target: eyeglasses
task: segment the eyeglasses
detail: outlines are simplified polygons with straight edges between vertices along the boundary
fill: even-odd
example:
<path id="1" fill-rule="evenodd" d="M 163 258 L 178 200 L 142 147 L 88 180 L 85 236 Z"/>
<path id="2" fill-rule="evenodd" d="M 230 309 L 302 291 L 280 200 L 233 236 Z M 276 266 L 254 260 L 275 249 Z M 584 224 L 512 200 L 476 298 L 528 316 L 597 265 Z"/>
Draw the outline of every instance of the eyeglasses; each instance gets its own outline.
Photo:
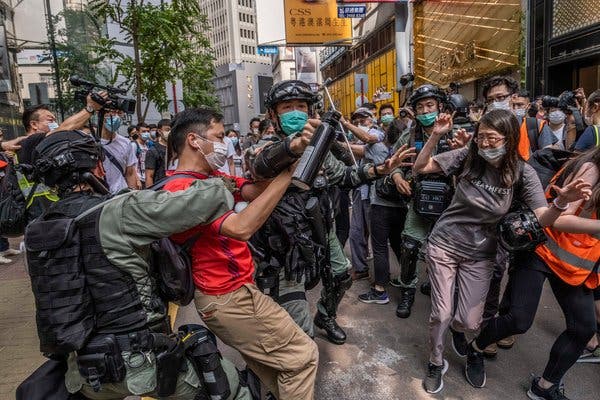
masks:
<path id="1" fill-rule="evenodd" d="M 475 137 L 473 140 L 479 145 L 486 143 L 488 145 L 493 147 L 500 142 L 505 140 L 505 138 L 493 138 L 479 137 Z"/>
<path id="2" fill-rule="evenodd" d="M 505 100 L 509 97 L 511 96 L 511 94 L 508 94 L 504 95 L 497 95 L 494 97 L 488 98 L 486 101 L 487 104 L 489 104 L 495 101 L 497 102 L 501 102 Z"/>

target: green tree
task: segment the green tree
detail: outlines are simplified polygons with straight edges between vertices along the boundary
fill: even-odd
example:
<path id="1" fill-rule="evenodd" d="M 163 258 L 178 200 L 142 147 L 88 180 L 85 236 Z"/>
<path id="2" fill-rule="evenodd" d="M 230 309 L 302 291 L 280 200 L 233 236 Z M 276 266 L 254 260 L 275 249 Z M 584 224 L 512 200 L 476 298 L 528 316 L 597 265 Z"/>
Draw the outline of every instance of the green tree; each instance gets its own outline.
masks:
<path id="1" fill-rule="evenodd" d="M 77 75 L 84 79 L 104 83 L 108 82 L 111 78 L 110 70 L 102 58 L 94 52 L 101 38 L 101 28 L 90 13 L 84 10 L 65 9 L 56 15 L 52 16 L 58 65 L 58 84 L 63 89 L 62 98 L 57 100 L 58 106 L 64 110 L 67 116 L 81 107 L 82 103 L 75 100 L 75 93 L 78 89 L 69 84 L 69 78 L 73 75 Z M 54 64 L 52 64 L 53 76 L 57 75 Z M 51 52 L 50 45 L 47 51 Z M 55 28 L 62 25 L 60 29 Z"/>
<path id="2" fill-rule="evenodd" d="M 168 101 L 165 91 L 165 82 L 180 79 L 184 82 L 184 101 L 188 107 L 201 104 L 213 106 L 217 104 L 211 80 L 214 74 L 213 60 L 209 41 L 204 32 L 209 30 L 206 16 L 201 13 L 198 0 L 174 0 L 168 4 L 153 5 L 144 0 L 92 0 L 89 7 L 100 20 L 111 20 L 119 26 L 126 42 L 132 46 L 133 56 L 121 53 L 115 54 L 116 38 L 107 38 L 97 46 L 96 52 L 109 58 L 116 66 L 114 80 L 118 75 L 124 79 L 127 86 L 133 89 L 137 102 L 137 119 L 143 122 L 148 112 L 149 102 L 154 102 L 159 110 L 164 111 L 168 106 Z M 142 99 L 149 100 L 143 108 Z"/>

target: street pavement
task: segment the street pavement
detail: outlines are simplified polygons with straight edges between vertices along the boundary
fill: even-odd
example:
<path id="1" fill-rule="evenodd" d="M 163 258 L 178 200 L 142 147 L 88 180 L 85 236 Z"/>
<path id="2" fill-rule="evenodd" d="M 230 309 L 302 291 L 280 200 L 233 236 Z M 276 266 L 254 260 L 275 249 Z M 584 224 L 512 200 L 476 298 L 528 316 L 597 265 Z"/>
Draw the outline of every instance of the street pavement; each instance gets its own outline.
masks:
<path id="1" fill-rule="evenodd" d="M 369 282 L 364 280 L 355 283 L 341 303 L 338 321 L 348 334 L 348 342 L 342 346 L 331 344 L 320 334 L 315 338 L 320 350 L 319 370 L 316 386 L 316 399 L 323 400 L 399 400 L 420 399 L 477 400 L 526 399 L 525 391 L 529 384 L 531 374 L 540 374 L 544 367 L 549 350 L 555 338 L 564 328 L 564 318 L 550 290 L 546 286 L 534 325 L 528 333 L 519 337 L 512 350 L 500 350 L 496 360 L 486 362 L 487 383 L 484 389 L 475 389 L 468 385 L 463 376 L 463 361 L 454 354 L 448 341 L 446 355 L 450 367 L 445 377 L 445 386 L 441 394 L 431 396 L 423 391 L 421 383 L 425 373 L 428 350 L 428 326 L 429 298 L 418 293 L 412 317 L 401 321 L 394 315 L 399 293 L 398 289 L 390 288 L 391 302 L 386 305 L 370 305 L 359 302 L 356 296 L 368 290 Z M 35 324 L 33 296 L 21 256 L 17 256 L 14 263 L 0 266 L 0 378 L 0 400 L 15 399 L 15 390 L 19 383 L 38 367 L 44 360 L 39 353 Z M 564 378 L 566 394 L 572 400 L 596 400 L 600 398 L 600 364 L 576 364 Z M 199 322 L 195 309 L 188 306 L 180 310 L 176 323 Z M 244 363 L 233 349 L 223 347 L 223 353 L 241 367 Z M 316 288 L 310 294 L 311 304 L 315 304 L 320 289 Z M 398 264 L 392 255 L 392 271 L 398 271 Z M 15 248 L 19 240 L 11 240 Z"/>

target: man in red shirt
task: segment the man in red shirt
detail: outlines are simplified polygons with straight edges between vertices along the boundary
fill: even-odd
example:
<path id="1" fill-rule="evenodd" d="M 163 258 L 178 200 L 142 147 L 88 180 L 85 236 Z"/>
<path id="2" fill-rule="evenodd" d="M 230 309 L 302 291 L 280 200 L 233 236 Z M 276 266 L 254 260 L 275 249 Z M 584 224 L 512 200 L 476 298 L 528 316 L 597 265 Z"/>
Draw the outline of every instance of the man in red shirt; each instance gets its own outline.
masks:
<path id="1" fill-rule="evenodd" d="M 208 225 L 197 226 L 172 237 L 175 242 L 182 243 L 193 237 L 199 237 L 191 249 L 193 277 L 197 288 L 195 299 L 196 307 L 205 324 L 224 342 L 240 352 L 248 365 L 278 399 L 314 399 L 314 384 L 318 361 L 318 350 L 316 345 L 278 304 L 258 290 L 253 281 L 254 267 L 250 251 L 246 242 L 251 236 L 266 220 L 290 184 L 292 171 L 286 170 L 270 182 L 255 183 L 246 179 L 228 176 L 217 171 L 226 161 L 227 149 L 223 141 L 224 131 L 221 115 L 210 109 L 198 108 L 183 111 L 175 116 L 168 141 L 169 153 L 178 159 L 178 167 L 173 176 L 182 175 L 177 179 L 172 178 L 164 185 L 165 190 L 173 191 L 186 190 L 195 179 L 221 179 L 230 190 L 235 201 L 252 201 L 240 214 L 229 211 Z M 309 138 L 314 128 L 308 123 L 305 128 L 306 134 L 290 146 L 298 146 Z"/>

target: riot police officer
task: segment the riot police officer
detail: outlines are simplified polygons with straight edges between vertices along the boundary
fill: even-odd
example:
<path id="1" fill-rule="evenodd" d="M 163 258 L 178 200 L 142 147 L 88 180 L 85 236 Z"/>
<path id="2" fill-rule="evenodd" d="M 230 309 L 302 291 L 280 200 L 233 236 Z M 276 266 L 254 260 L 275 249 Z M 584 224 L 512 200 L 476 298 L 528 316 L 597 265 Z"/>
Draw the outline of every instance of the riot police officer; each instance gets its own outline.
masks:
<path id="1" fill-rule="evenodd" d="M 165 302 L 159 294 L 150 256 L 150 243 L 199 224 L 208 223 L 232 208 L 232 197 L 221 181 L 195 181 L 190 190 L 173 193 L 158 191 L 128 192 L 109 199 L 107 186 L 103 181 L 103 148 L 91 136 L 79 131 L 61 131 L 45 138 L 34 150 L 35 177 L 58 192 L 60 199 L 28 226 L 25 237 L 28 263 L 36 305 L 36 319 L 41 351 L 66 363 L 65 386 L 70 393 L 79 392 L 89 399 L 124 398 L 130 395 L 145 395 L 163 398 L 193 399 L 206 398 L 251 399 L 248 389 L 241 386 L 237 371 L 231 362 L 221 359 L 214 346 L 207 342 L 208 331 L 201 337 L 189 330 L 185 340 L 170 335 Z M 216 365 L 211 379 L 204 379 L 206 371 L 198 367 L 203 361 L 196 349 Z"/>
<path id="2" fill-rule="evenodd" d="M 401 288 L 401 297 L 395 314 L 400 318 L 409 318 L 414 300 L 417 281 L 417 264 L 420 250 L 427 237 L 435 219 L 435 214 L 426 215 L 418 213 L 419 205 L 414 193 L 418 182 L 413 181 L 412 171 L 404 169 L 397 169 L 392 173 L 392 177 L 400 193 L 412 197 L 408 207 L 408 211 L 402 235 L 402 241 L 400 263 L 401 272 L 399 277 L 391 280 L 390 285 Z M 415 121 L 410 128 L 404 131 L 396 143 L 396 147 L 408 143 L 419 151 L 430 136 L 436 117 L 443 112 L 447 102 L 446 94 L 437 87 L 430 84 L 426 84 L 419 87 L 414 91 L 409 99 L 409 103 L 416 114 Z M 452 137 L 449 133 L 437 146 L 435 154 L 450 150 Z M 420 182 L 431 180 L 433 182 L 438 181 L 436 176 L 424 176 L 419 178 Z M 451 193 L 445 190 L 446 204 L 451 200 Z M 450 185 L 450 182 L 440 182 L 444 185 Z"/>
<path id="3" fill-rule="evenodd" d="M 330 341 L 342 345 L 346 339 L 346 334 L 336 321 L 337 307 L 352 282 L 348 270 L 349 264 L 336 237 L 333 225 L 333 211 L 330 190 L 333 186 L 354 187 L 386 174 L 399 165 L 409 152 L 403 148 L 382 165 L 347 166 L 331 153 L 336 150 L 332 147 L 323 164 L 321 172 L 310 190 L 303 191 L 291 185 L 267 222 L 253 239 L 253 246 L 259 263 L 257 283 L 272 294 L 309 336 L 314 336 L 314 325 L 325 330 Z M 276 141 L 261 142 L 247 153 L 250 171 L 255 179 L 270 179 L 300 157 L 319 121 L 309 119 L 319 98 L 305 82 L 294 80 L 278 82 L 269 91 L 266 98 L 268 117 L 275 123 L 278 137 Z M 323 287 L 314 322 L 311 318 L 305 291 L 318 283 L 319 276 L 323 277 Z"/>

